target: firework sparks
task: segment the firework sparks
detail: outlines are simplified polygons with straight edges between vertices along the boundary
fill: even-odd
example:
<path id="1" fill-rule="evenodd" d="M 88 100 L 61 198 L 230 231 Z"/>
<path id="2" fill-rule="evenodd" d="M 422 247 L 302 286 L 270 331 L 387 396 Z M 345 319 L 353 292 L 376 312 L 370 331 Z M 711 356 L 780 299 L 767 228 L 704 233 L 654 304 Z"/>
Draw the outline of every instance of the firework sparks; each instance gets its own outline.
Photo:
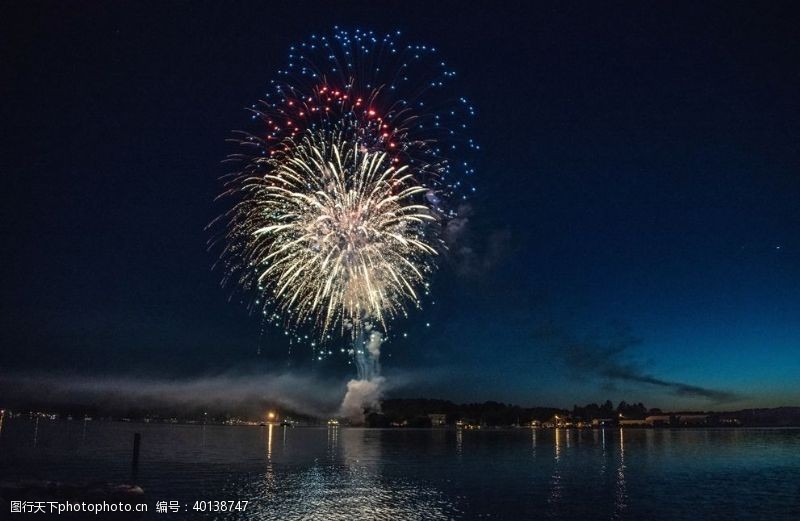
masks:
<path id="1" fill-rule="evenodd" d="M 366 353 L 367 338 L 374 334 L 383 339 L 393 319 L 406 314 L 409 307 L 420 306 L 443 246 L 442 227 L 457 214 L 449 201 L 475 189 L 463 182 L 475 172 L 464 156 L 479 147 L 469 138 L 463 138 L 464 120 L 475 112 L 467 100 L 445 91 L 455 73 L 437 56 L 435 48 L 417 45 L 399 46 L 394 35 L 336 29 L 331 36 L 321 36 L 291 47 L 288 66 L 281 71 L 260 104 L 251 107 L 252 117 L 262 125 L 256 130 L 236 134 L 243 151 L 229 158 L 242 167 L 227 177 L 222 197 L 233 204 L 215 223 L 222 223 L 222 231 L 212 243 L 222 245 L 220 260 L 225 270 L 224 283 L 234 285 L 255 296 L 250 304 L 272 322 L 280 323 L 289 331 L 314 330 L 318 340 L 328 338 L 335 331 L 352 336 L 355 359 Z M 320 358 L 332 351 L 319 347 Z"/>
<path id="2" fill-rule="evenodd" d="M 392 166 L 386 153 L 363 151 L 361 145 L 324 132 L 309 133 L 301 139 L 289 138 L 287 151 L 263 162 L 267 173 L 258 177 L 247 177 L 241 188 L 249 197 L 236 210 L 230 225 L 230 239 L 242 242 L 241 257 L 256 269 L 244 271 L 244 276 L 255 279 L 240 281 L 248 285 L 256 284 L 263 292 L 267 292 L 295 327 L 311 321 L 321 331 L 328 331 L 335 326 L 358 325 L 370 318 L 386 326 L 386 320 L 404 311 L 404 302 L 418 303 L 419 288 L 432 268 L 439 240 L 431 228 L 437 219 L 427 205 L 418 203 L 429 188 L 419 184 L 407 166 Z"/>

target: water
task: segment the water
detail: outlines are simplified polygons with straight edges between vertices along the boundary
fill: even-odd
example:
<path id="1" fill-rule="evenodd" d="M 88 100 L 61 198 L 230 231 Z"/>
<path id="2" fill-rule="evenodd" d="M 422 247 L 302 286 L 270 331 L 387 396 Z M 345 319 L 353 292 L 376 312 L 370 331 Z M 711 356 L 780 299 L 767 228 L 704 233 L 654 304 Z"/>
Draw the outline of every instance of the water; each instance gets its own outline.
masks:
<path id="1" fill-rule="evenodd" d="M 347 428 L 304 428 L 184 425 L 34 421 L 17 418 L 5 421 L 0 434 L 0 481 L 22 479 L 131 481 L 130 462 L 133 432 L 142 433 L 142 452 L 137 482 L 144 488 L 151 512 L 144 519 L 175 519 L 182 515 L 153 513 L 156 501 L 177 500 L 190 508 L 196 500 L 249 500 L 246 513 L 205 514 L 207 519 L 384 519 L 388 520 L 485 519 L 629 519 L 633 520 L 728 519 L 800 520 L 800 429 L 574 430 L 378 430 Z M 191 511 L 191 518 L 205 518 Z"/>

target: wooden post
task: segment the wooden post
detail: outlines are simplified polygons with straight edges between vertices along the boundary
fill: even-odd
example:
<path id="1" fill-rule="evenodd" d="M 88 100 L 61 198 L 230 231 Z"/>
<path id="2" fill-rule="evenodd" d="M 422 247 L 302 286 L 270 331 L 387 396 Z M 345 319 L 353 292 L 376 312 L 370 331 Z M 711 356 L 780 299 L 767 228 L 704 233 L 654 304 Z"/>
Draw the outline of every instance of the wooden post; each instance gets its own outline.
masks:
<path id="1" fill-rule="evenodd" d="M 140 450 L 141 434 L 137 432 L 134 435 L 133 448 L 132 463 L 132 467 L 134 471 L 138 470 L 139 458 Z"/>

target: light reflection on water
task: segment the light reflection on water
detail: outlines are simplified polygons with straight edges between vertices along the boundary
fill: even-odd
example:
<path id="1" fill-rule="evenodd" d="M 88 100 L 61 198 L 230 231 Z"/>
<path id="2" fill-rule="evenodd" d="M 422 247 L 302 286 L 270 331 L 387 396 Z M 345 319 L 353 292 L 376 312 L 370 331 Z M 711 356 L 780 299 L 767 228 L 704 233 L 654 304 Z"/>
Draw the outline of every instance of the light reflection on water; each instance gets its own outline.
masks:
<path id="1" fill-rule="evenodd" d="M 459 514 L 441 492 L 408 479 L 389 478 L 381 474 L 382 454 L 380 436 L 375 436 L 376 431 L 330 427 L 326 431 L 326 457 L 321 461 L 317 459 L 305 468 L 275 476 L 272 458 L 272 426 L 267 430 L 267 468 L 265 481 L 250 480 L 243 483 L 237 478 L 228 484 L 236 493 L 255 499 L 258 511 L 247 519 L 353 519 L 358 518 L 382 520 L 409 519 L 451 519 Z M 301 430 L 281 428 L 284 439 Z"/>
<path id="2" fill-rule="evenodd" d="M 553 461 L 553 470 L 550 481 L 550 494 L 548 501 L 550 508 L 548 512 L 549 517 L 558 517 L 560 511 L 559 507 L 562 499 L 562 491 L 560 462 L 563 440 L 565 433 L 565 429 L 559 428 L 554 429 L 554 441 L 553 448 L 554 452 Z"/>
<path id="3" fill-rule="evenodd" d="M 226 494 L 250 499 L 254 503 L 248 519 L 414 519 L 452 519 L 460 514 L 442 492 L 405 478 L 384 476 L 381 472 L 382 457 L 380 436 L 375 435 L 377 431 L 332 427 L 326 428 L 325 451 L 300 467 L 287 472 L 285 466 L 294 467 L 293 461 L 284 457 L 292 454 L 291 440 L 297 432 L 314 432 L 310 429 L 291 429 L 268 426 L 266 430 L 266 466 L 263 478 L 234 476 L 224 486 Z M 274 447 L 274 429 L 281 429 L 282 447 Z"/>
<path id="4" fill-rule="evenodd" d="M 625 430 L 621 428 L 618 432 L 619 446 L 618 466 L 616 474 L 615 495 L 615 505 L 614 518 L 619 518 L 623 517 L 627 504 L 628 497 L 627 497 L 625 477 L 625 446 L 624 442 L 625 436 Z"/>
<path id="5" fill-rule="evenodd" d="M 108 423 L 96 421 L 54 422 L 0 416 L 0 481 L 26 478 L 123 482 L 130 480 L 130 453 L 133 432 L 142 432 L 142 453 L 138 477 L 151 505 L 160 500 L 192 501 L 223 499 L 252 501 L 246 514 L 215 515 L 214 519 L 512 519 L 545 517 L 551 519 L 749 519 L 800 520 L 800 433 L 799 429 L 595 430 L 556 429 L 552 430 L 380 430 L 340 428 L 237 427 Z"/>

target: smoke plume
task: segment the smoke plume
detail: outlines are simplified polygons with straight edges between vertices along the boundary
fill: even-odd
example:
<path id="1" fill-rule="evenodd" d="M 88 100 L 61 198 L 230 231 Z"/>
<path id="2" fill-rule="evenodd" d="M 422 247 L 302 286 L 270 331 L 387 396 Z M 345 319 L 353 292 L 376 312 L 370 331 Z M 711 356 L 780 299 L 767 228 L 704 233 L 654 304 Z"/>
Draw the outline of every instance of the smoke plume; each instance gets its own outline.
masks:
<path id="1" fill-rule="evenodd" d="M 195 412 L 199 410 L 223 413 L 260 414 L 268 407 L 279 407 L 313 417 L 328 417 L 336 411 L 341 384 L 333 379 L 322 379 L 300 373 L 281 372 L 265 374 L 229 374 L 172 380 L 155 379 L 120 376 L 92 377 L 72 375 L 39 375 L 0 376 L 0 406 L 14 408 L 34 406 L 81 407 L 116 414 L 132 409 L 156 412 L 168 411 L 179 412 Z"/>
<path id="2" fill-rule="evenodd" d="M 377 376 L 369 380 L 350 380 L 347 385 L 347 390 L 340 408 L 340 416 L 345 417 L 355 424 L 360 424 L 364 422 L 364 415 L 365 411 L 380 411 L 380 401 L 385 383 L 385 377 Z"/>
<path id="3" fill-rule="evenodd" d="M 380 352 L 383 339 L 382 333 L 374 329 L 368 322 L 354 341 L 354 353 L 358 375 L 357 379 L 350 380 L 347 385 L 347 390 L 340 408 L 340 416 L 347 418 L 353 423 L 360 424 L 364 422 L 364 414 L 368 411 L 380 411 L 380 400 L 385 382 L 385 378 L 380 375 Z"/>

